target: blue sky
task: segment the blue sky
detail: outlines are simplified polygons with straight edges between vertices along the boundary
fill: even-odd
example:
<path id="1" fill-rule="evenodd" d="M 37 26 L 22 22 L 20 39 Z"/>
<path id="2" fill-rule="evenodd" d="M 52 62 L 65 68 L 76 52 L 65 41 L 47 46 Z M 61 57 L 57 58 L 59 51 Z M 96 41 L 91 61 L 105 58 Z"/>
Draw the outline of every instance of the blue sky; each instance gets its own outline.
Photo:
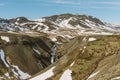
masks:
<path id="1" fill-rule="evenodd" d="M 20 16 L 24 16 L 30 18 L 30 19 L 34 19 L 42 17 L 49 16 L 57 14 L 69 13 L 78 14 L 84 14 L 91 15 L 98 18 L 103 21 L 107 22 L 120 24 L 120 0 L 0 0 L 0 17 L 5 18 L 14 18 Z"/>

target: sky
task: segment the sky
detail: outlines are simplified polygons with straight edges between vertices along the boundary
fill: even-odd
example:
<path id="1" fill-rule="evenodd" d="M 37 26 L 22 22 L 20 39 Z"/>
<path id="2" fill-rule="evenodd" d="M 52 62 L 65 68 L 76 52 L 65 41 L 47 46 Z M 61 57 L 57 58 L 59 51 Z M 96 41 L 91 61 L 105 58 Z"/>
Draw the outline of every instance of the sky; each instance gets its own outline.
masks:
<path id="1" fill-rule="evenodd" d="M 0 17 L 2 18 L 6 18 L 11 19 L 9 18 L 14 18 L 22 16 L 24 16 L 30 19 L 37 19 L 43 17 L 59 14 L 69 13 L 76 14 L 81 14 L 90 15 L 96 17 L 105 22 L 113 23 L 118 24 L 120 24 L 120 0 L 0 0 Z"/>

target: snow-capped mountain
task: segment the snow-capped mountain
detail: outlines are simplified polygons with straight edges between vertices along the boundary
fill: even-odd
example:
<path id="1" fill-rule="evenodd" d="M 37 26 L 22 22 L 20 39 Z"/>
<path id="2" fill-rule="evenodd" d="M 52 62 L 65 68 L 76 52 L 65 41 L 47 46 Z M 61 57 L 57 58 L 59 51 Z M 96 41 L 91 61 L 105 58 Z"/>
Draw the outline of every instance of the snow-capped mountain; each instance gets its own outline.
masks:
<path id="1" fill-rule="evenodd" d="M 0 18 L 0 80 L 4 79 L 5 80 L 25 80 L 23 79 L 34 80 L 68 80 L 111 80 L 120 79 L 119 74 L 120 76 L 120 35 L 119 37 L 120 30 L 120 26 L 108 23 L 103 22 L 96 18 L 91 16 L 74 14 L 59 14 L 61 15 L 56 15 L 48 17 L 44 17 L 39 19 L 31 20 L 24 17 L 19 17 L 12 19 L 4 19 Z"/>
<path id="2" fill-rule="evenodd" d="M 75 37 L 81 35 L 89 35 L 93 34 L 100 35 L 109 35 L 116 34 L 120 32 L 120 26 L 118 25 L 114 25 L 109 23 L 103 22 L 98 19 L 94 17 L 85 15 L 71 14 L 62 14 L 58 15 L 54 15 L 54 16 L 39 18 L 41 19 L 30 20 L 24 17 L 20 17 L 13 19 L 8 20 L 13 24 L 15 25 L 12 27 L 13 31 L 17 31 L 16 30 L 23 33 L 23 32 L 28 33 L 36 33 L 34 32 L 45 34 L 54 41 L 55 41 L 59 40 L 56 38 L 60 37 L 67 40 Z"/>
<path id="3" fill-rule="evenodd" d="M 0 18 L 0 29 L 1 31 L 5 31 L 10 32 L 8 31 L 13 32 L 24 31 L 28 29 L 26 28 L 21 27 L 23 26 L 19 26 L 11 22 L 10 20 L 6 19 Z"/>
<path id="4" fill-rule="evenodd" d="M 101 34 L 110 35 L 114 33 L 119 33 L 120 31 L 120 27 L 115 25 L 110 24 L 103 22 L 98 19 L 94 17 L 85 15 L 69 14 L 62 14 L 60 15 L 54 15 L 54 16 L 39 18 L 41 19 L 30 20 L 24 17 L 19 17 L 12 19 L 6 21 L 8 22 L 1 22 L 6 19 L 4 19 L 1 21 L 0 22 L 1 23 L 0 26 L 0 30 L 6 31 L 21 32 L 21 30 L 23 34 L 23 32 L 28 33 L 28 32 L 31 33 L 36 32 L 46 34 L 52 39 L 57 37 L 60 36 L 64 38 L 72 38 L 79 35 L 92 34 Z"/>
<path id="5" fill-rule="evenodd" d="M 116 32 L 120 31 L 120 29 L 119 29 L 114 26 L 110 24 L 105 23 L 96 18 L 92 17 L 93 16 L 82 15 L 66 14 L 62 14 L 60 15 L 56 15 L 48 17 L 44 17 L 40 19 L 32 20 L 28 20 L 27 18 L 23 17 L 19 17 L 15 19 L 11 19 L 10 21 L 17 25 L 23 26 L 29 28 L 29 30 L 33 30 L 43 32 L 54 32 L 54 30 L 68 29 L 79 30 L 79 33 L 86 32 L 100 33 L 101 32 Z"/>

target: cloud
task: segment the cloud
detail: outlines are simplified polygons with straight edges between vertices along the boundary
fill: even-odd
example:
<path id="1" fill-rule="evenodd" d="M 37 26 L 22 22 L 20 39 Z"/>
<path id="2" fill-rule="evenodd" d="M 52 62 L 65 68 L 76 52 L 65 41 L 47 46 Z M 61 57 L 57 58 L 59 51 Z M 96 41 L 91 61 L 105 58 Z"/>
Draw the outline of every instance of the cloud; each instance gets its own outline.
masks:
<path id="1" fill-rule="evenodd" d="M 69 1 L 67 0 L 50 0 L 54 3 L 65 4 L 77 5 L 82 3 L 78 2 L 70 0 Z"/>
<path id="2" fill-rule="evenodd" d="M 89 8 L 97 9 L 101 9 L 114 10 L 120 10 L 120 8 L 118 7 L 112 7 L 108 6 L 110 7 L 106 7 L 102 6 L 104 7 L 100 6 L 102 7 L 98 6 L 93 6 Z"/>
<path id="3" fill-rule="evenodd" d="M 43 0 L 45 1 L 41 0 L 37 0 L 35 1 L 40 1 L 50 3 L 62 4 L 75 5 L 82 4 L 80 2 L 82 1 L 78 1 L 74 0 L 76 1 L 72 0 Z"/>
<path id="4" fill-rule="evenodd" d="M 119 8 L 120 4 L 120 1 L 106 1 L 100 0 L 102 1 L 88 0 L 90 1 L 86 0 L 37 0 L 35 1 L 40 1 L 42 3 L 43 1 L 43 3 L 48 5 L 51 6 L 59 6 L 66 7 L 70 8 L 68 7 L 75 8 L 79 8 L 77 9 L 81 8 L 79 9 L 85 9 L 89 8 L 94 9 L 105 9 L 116 10 L 120 10 Z"/>
<path id="5" fill-rule="evenodd" d="M 98 4 L 102 4 L 113 5 L 120 5 L 120 2 L 101 2 Z"/>
<path id="6" fill-rule="evenodd" d="M 117 6 L 115 5 L 120 6 L 120 1 L 96 1 L 88 0 L 90 1 L 84 0 L 37 0 L 35 1 L 39 1 L 47 3 L 61 4 L 65 5 L 63 4 L 72 5 L 70 6 L 74 5 L 78 6 L 85 5 L 91 5 L 89 6 L 94 5 L 106 5 L 107 6 L 108 5 Z"/>

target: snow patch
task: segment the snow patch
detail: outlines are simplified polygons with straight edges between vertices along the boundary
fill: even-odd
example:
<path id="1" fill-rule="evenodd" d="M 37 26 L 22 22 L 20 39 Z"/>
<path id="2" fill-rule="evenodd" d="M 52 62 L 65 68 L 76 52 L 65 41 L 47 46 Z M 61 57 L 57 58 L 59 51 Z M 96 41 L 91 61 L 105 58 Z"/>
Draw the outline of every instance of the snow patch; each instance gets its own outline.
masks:
<path id="1" fill-rule="evenodd" d="M 92 37 L 87 40 L 89 41 L 95 41 L 96 39 L 97 38 L 92 38 Z"/>
<path id="2" fill-rule="evenodd" d="M 44 68 L 41 61 L 39 59 L 38 63 L 42 69 L 43 68 Z"/>
<path id="3" fill-rule="evenodd" d="M 9 66 L 5 59 L 5 55 L 3 51 L 4 50 L 0 50 L 0 56 L 2 60 L 6 66 L 6 67 L 10 67 Z"/>
<path id="4" fill-rule="evenodd" d="M 41 54 L 37 49 L 33 48 L 33 49 L 36 53 L 40 55 Z"/>
<path id="5" fill-rule="evenodd" d="M 4 75 L 8 78 L 10 79 L 9 73 L 5 73 Z"/>
<path id="6" fill-rule="evenodd" d="M 89 76 L 87 80 L 88 80 L 98 74 L 100 71 L 98 71 L 94 73 Z"/>
<path id="7" fill-rule="evenodd" d="M 75 61 L 73 61 L 73 64 L 72 62 L 70 66 L 72 67 L 74 65 Z"/>
<path id="8" fill-rule="evenodd" d="M 36 19 L 33 21 L 45 22 L 45 18 L 41 18 L 40 19 Z"/>
<path id="9" fill-rule="evenodd" d="M 85 49 L 86 49 L 86 46 L 82 47 Z"/>
<path id="10" fill-rule="evenodd" d="M 58 80 L 72 80 L 71 73 L 73 72 L 71 70 L 67 69 L 62 75 L 60 79 Z"/>
<path id="11" fill-rule="evenodd" d="M 53 41 L 57 41 L 57 39 L 55 38 L 50 39 Z"/>
<path id="12" fill-rule="evenodd" d="M 69 35 L 65 35 L 64 37 L 70 39 L 72 39 L 75 38 Z"/>
<path id="13" fill-rule="evenodd" d="M 54 63 L 55 56 L 53 54 L 51 58 L 51 63 Z"/>
<path id="14" fill-rule="evenodd" d="M 19 21 L 21 19 L 19 18 L 16 20 Z"/>
<path id="15" fill-rule="evenodd" d="M 28 75 L 30 74 L 24 72 L 20 70 L 18 66 L 14 65 L 11 66 L 15 69 L 12 69 L 12 71 L 15 75 L 20 77 L 20 79 L 26 79 L 32 76 Z M 17 71 L 16 72 L 16 70 L 17 70 Z"/>
<path id="16" fill-rule="evenodd" d="M 45 80 L 50 77 L 54 75 L 53 70 L 55 67 L 52 67 L 52 68 L 41 74 L 29 80 Z"/>
<path id="17" fill-rule="evenodd" d="M 33 29 L 37 28 L 37 26 L 39 25 L 36 25 L 31 28 Z"/>
<path id="18" fill-rule="evenodd" d="M 1 36 L 1 39 L 7 41 L 5 42 L 10 42 L 9 37 L 5 36 Z"/>
<path id="19" fill-rule="evenodd" d="M 120 76 L 116 77 L 111 79 L 112 80 L 120 80 Z"/>
<path id="20" fill-rule="evenodd" d="M 82 41 L 85 42 L 87 41 L 87 38 L 85 36 Z"/>
<path id="21" fill-rule="evenodd" d="M 18 25 L 19 24 L 16 20 L 15 24 Z"/>

